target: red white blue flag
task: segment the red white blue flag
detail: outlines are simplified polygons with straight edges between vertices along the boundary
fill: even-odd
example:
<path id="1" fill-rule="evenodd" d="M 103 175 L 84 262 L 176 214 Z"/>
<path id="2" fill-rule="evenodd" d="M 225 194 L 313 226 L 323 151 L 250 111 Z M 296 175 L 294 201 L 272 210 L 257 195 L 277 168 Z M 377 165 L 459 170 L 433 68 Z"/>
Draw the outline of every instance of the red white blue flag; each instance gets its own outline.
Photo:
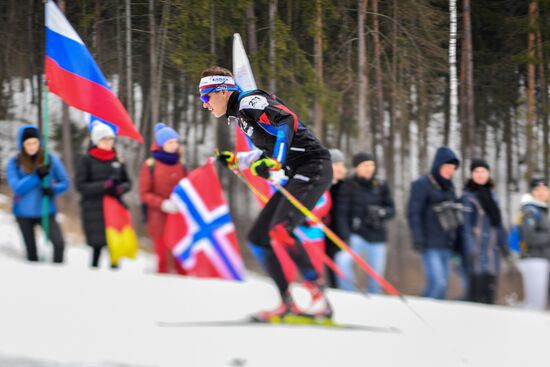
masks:
<path id="1" fill-rule="evenodd" d="M 82 40 L 56 5 L 50 0 L 45 4 L 46 32 L 45 72 L 48 89 L 62 99 L 68 104 L 76 108 L 96 116 L 115 125 L 119 128 L 119 134 L 142 142 L 143 140 L 123 105 L 113 92 L 108 84 L 106 79 Z"/>
<path id="2" fill-rule="evenodd" d="M 166 244 L 173 248 L 173 253 L 188 274 L 200 277 L 217 277 L 227 279 L 242 280 L 244 276 L 244 265 L 239 250 L 235 229 L 224 197 L 222 188 L 211 159 L 209 159 L 207 164 L 194 170 L 175 187 L 171 197 L 178 205 L 180 210 L 179 223 L 175 223 L 165 235 Z"/>

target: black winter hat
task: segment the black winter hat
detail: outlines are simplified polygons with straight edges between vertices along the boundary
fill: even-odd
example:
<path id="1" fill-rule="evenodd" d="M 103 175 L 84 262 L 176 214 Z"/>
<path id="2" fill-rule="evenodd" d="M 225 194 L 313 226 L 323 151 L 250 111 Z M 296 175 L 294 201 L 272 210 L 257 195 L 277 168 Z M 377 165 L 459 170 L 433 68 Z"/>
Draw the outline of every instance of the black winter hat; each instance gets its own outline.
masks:
<path id="1" fill-rule="evenodd" d="M 26 128 L 23 133 L 22 135 L 21 144 L 26 140 L 32 138 L 36 138 L 40 140 L 40 136 L 38 130 L 34 128 Z"/>
<path id="2" fill-rule="evenodd" d="M 470 171 L 473 172 L 476 168 L 481 167 L 485 168 L 488 170 L 490 170 L 490 166 L 489 165 L 484 159 L 479 158 L 475 158 L 471 160 Z"/>
<path id="3" fill-rule="evenodd" d="M 360 164 L 365 161 L 375 161 L 373 154 L 369 153 L 361 152 L 356 154 L 355 154 L 352 159 L 352 163 L 353 167 L 356 167 Z"/>
<path id="4" fill-rule="evenodd" d="M 544 178 L 540 177 L 538 178 L 534 178 L 530 181 L 530 185 L 529 186 L 531 190 L 541 185 L 548 186 L 548 185 Z"/>

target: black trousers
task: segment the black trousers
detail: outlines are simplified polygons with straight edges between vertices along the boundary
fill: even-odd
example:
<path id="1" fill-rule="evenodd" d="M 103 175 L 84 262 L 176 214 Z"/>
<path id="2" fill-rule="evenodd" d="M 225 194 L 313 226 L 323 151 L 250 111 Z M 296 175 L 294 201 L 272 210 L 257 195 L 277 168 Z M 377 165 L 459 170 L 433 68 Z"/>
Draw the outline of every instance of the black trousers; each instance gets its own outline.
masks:
<path id="1" fill-rule="evenodd" d="M 335 261 L 335 255 L 341 250 L 329 238 L 325 238 L 325 244 L 326 248 L 325 253 L 331 260 Z M 337 277 L 336 273 L 329 267 L 325 265 L 325 271 L 327 275 L 328 281 L 328 287 L 338 289 Z M 334 231 L 333 227 L 330 229 Z"/>
<path id="2" fill-rule="evenodd" d="M 36 225 L 42 225 L 41 218 L 15 217 L 21 231 L 26 249 L 27 257 L 28 261 L 38 261 L 38 257 L 37 250 L 35 232 L 34 230 Z M 64 241 L 60 227 L 56 220 L 54 215 L 49 215 L 49 238 L 53 246 L 53 263 L 62 263 L 64 258 Z"/>
<path id="3" fill-rule="evenodd" d="M 108 246 L 104 245 L 106 246 L 97 246 L 92 248 L 92 259 L 91 266 L 95 268 L 99 267 L 99 262 L 103 249 L 106 248 L 106 251 L 109 252 Z M 111 268 L 114 269 L 118 268 L 118 264 L 114 263 L 111 260 Z"/>
<path id="4" fill-rule="evenodd" d="M 271 245 L 270 230 L 278 224 L 282 224 L 291 236 L 295 227 L 305 222 L 305 216 L 278 191 L 271 198 L 261 212 L 252 227 L 248 235 L 248 240 L 252 245 L 260 247 L 262 251 L 262 264 L 267 272 L 276 284 L 282 296 L 286 294 L 288 286 L 283 270 Z M 302 165 L 290 173 L 290 178 L 284 188 L 306 207 L 311 210 L 323 194 L 330 187 L 332 179 L 332 166 L 330 160 L 314 160 Z M 295 236 L 296 245 L 286 248 L 289 255 L 296 264 L 304 279 L 311 280 L 316 280 L 318 276 L 314 269 L 307 253 Z"/>
<path id="5" fill-rule="evenodd" d="M 496 276 L 488 273 L 484 273 L 480 274 L 470 274 L 469 277 L 468 300 L 472 302 L 491 304 L 495 304 L 495 296 L 496 292 L 497 280 Z"/>

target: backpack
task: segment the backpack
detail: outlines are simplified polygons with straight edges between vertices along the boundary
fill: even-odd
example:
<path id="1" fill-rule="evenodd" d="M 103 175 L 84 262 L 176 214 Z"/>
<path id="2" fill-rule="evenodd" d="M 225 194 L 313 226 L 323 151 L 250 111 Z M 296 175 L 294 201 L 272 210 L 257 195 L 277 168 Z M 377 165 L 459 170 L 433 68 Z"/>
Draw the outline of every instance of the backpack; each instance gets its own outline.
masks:
<path id="1" fill-rule="evenodd" d="M 513 252 L 520 254 L 525 253 L 527 249 L 527 245 L 522 238 L 521 233 L 521 225 L 524 213 L 522 208 L 516 215 L 512 226 L 509 232 L 508 239 L 508 243 L 509 249 Z M 525 208 L 532 208 L 535 215 L 535 219 L 538 220 L 540 216 L 540 212 L 535 206 L 531 205 L 526 205 Z"/>

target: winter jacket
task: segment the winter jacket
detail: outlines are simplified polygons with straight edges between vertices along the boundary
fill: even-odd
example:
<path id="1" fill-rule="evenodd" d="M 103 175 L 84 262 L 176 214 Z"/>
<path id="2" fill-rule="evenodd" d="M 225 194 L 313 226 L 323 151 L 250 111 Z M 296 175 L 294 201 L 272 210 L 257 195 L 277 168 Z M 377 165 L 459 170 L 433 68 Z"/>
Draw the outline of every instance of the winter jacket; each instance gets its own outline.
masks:
<path id="1" fill-rule="evenodd" d="M 364 179 L 357 176 L 352 176 L 343 182 L 338 198 L 338 213 L 337 217 L 338 225 L 342 238 L 348 241 L 351 234 L 356 234 L 370 242 L 386 242 L 386 234 L 385 221 L 391 218 L 395 215 L 395 209 L 393 200 L 387 183 L 376 178 L 369 180 Z"/>
<path id="2" fill-rule="evenodd" d="M 19 155 L 10 159 L 7 166 L 7 177 L 8 183 L 14 194 L 12 210 L 13 214 L 18 217 L 38 218 L 42 216 L 42 202 L 43 196 L 42 187 L 42 182 L 38 175 L 33 172 L 28 173 L 24 171 L 21 165 Z M 59 158 L 55 154 L 49 153 L 49 159 L 51 164 L 49 177 L 54 196 L 49 201 L 49 214 L 55 214 L 57 211 L 55 200 L 55 196 L 61 195 L 69 189 L 69 180 L 65 169 Z M 17 139 L 19 148 L 22 149 L 22 140 L 23 131 L 30 128 L 38 130 L 34 126 L 30 125 L 20 127 Z"/>
<path id="3" fill-rule="evenodd" d="M 548 205 L 536 200 L 531 194 L 525 194 L 522 198 L 521 202 L 522 206 L 521 239 L 525 242 L 526 250 L 522 253 L 522 257 L 529 258 L 545 258 L 550 259 L 550 220 L 548 216 Z"/>
<path id="4" fill-rule="evenodd" d="M 445 231 L 442 227 L 433 208 L 434 205 L 445 201 L 456 201 L 456 197 L 454 187 L 451 181 L 447 181 L 445 185 L 440 184 L 439 170 L 442 165 L 451 161 L 458 161 L 457 157 L 451 149 L 444 147 L 437 149 L 430 174 L 420 177 L 411 184 L 408 206 L 408 221 L 415 249 L 422 251 L 426 249 L 453 249 L 457 238 L 458 230 L 454 231 Z"/>
<path id="5" fill-rule="evenodd" d="M 462 249 L 464 253 L 464 258 L 468 260 L 467 266 L 470 273 L 477 274 L 481 274 L 488 273 L 494 275 L 498 275 L 500 268 L 500 258 L 502 253 L 507 253 L 507 234 L 505 228 L 501 225 L 498 227 L 492 226 L 489 216 L 484 210 L 475 192 L 465 190 L 460 200 L 464 206 L 464 220 L 462 228 Z M 493 197 L 498 206 L 497 195 L 493 191 Z"/>
<path id="6" fill-rule="evenodd" d="M 230 121 L 235 118 L 239 127 L 265 155 L 276 159 L 290 171 L 296 167 L 315 159 L 330 160 L 330 155 L 327 149 L 323 147 L 317 139 L 298 119 L 297 115 L 292 111 L 279 99 L 261 90 L 255 90 L 246 92 L 233 92 L 229 99 L 226 115 Z"/>
<path id="7" fill-rule="evenodd" d="M 173 189 L 181 179 L 186 176 L 186 172 L 183 166 L 179 162 L 172 165 L 167 164 L 153 158 L 149 158 L 142 164 L 139 176 L 139 192 L 142 203 L 146 204 L 147 210 L 147 227 L 149 235 L 152 239 L 155 239 L 163 234 L 166 218 L 166 213 L 162 212 L 160 208 L 163 201 L 169 198 Z"/>
<path id="8" fill-rule="evenodd" d="M 115 180 L 120 184 L 123 189 L 122 193 L 128 192 L 131 187 L 131 182 L 129 178 L 124 164 L 119 161 L 116 157 L 111 160 L 101 160 L 92 156 L 89 153 L 80 159 L 79 163 L 76 168 L 75 179 L 75 184 L 77 189 L 81 195 L 81 217 L 88 246 L 99 247 L 106 246 L 105 227 L 105 222 L 103 210 L 103 196 L 107 194 L 105 187 L 105 182 L 109 179 Z M 120 196 L 116 197 L 122 201 Z"/>

